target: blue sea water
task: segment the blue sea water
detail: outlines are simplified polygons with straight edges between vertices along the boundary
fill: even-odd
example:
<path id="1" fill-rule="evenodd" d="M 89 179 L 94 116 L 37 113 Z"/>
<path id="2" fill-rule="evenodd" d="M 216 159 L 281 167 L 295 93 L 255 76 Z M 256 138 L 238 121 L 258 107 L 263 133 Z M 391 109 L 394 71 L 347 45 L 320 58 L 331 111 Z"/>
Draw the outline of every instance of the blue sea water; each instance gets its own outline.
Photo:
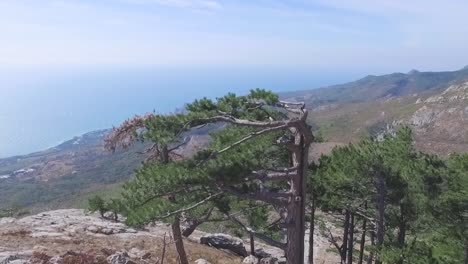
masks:
<path id="1" fill-rule="evenodd" d="M 253 67 L 223 68 L 209 67 L 175 68 L 149 67 L 147 68 L 113 68 L 21 69 L 0 69 L 0 157 L 24 154 L 52 147 L 65 140 L 89 131 L 115 126 L 133 115 L 154 111 L 164 113 L 170 112 L 197 98 L 204 97 L 214 98 L 229 92 L 244 94 L 254 88 L 265 88 L 276 92 L 309 89 L 351 80 L 358 76 L 354 74 L 325 73 L 306 69 L 288 69 Z"/>

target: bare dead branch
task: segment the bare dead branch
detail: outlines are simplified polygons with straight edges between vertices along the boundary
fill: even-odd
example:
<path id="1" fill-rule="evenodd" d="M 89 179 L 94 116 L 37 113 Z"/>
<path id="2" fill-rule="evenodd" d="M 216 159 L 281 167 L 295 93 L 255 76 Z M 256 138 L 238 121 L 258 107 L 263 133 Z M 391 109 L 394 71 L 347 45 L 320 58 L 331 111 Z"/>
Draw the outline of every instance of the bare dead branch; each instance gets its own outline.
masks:
<path id="1" fill-rule="evenodd" d="M 228 216 L 232 221 L 236 223 L 240 226 L 247 232 L 264 241 L 268 244 L 270 245 L 284 250 L 286 248 L 286 244 L 275 240 L 270 237 L 267 235 L 260 232 L 256 231 L 249 227 L 248 227 L 244 224 L 238 219 L 234 216 L 230 216 L 232 215 Z"/>
<path id="2" fill-rule="evenodd" d="M 185 212 L 192 210 L 198 207 L 223 194 L 224 193 L 221 192 L 211 195 L 197 203 L 194 204 L 188 207 L 184 208 L 171 212 L 167 213 L 167 214 L 162 216 L 156 217 L 153 219 L 160 220 L 165 219 L 172 216 Z"/>
<path id="3" fill-rule="evenodd" d="M 183 187 L 174 191 L 165 192 L 161 193 L 154 194 L 154 195 L 150 197 L 145 200 L 140 204 L 136 207 L 141 207 L 145 205 L 155 199 L 167 196 L 170 196 L 178 194 L 182 192 L 188 192 L 196 190 L 200 188 L 187 187 Z"/>
<path id="4" fill-rule="evenodd" d="M 285 108 L 290 108 L 292 106 L 297 106 L 301 108 L 305 108 L 305 103 L 303 102 L 293 102 L 283 101 L 279 101 L 277 104 L 277 106 Z"/>
<path id="5" fill-rule="evenodd" d="M 275 172 L 269 173 L 265 171 L 253 171 L 251 175 L 246 178 L 250 179 L 259 180 L 263 182 L 270 181 L 274 181 L 289 180 L 297 174 L 296 172 Z"/>
<path id="6" fill-rule="evenodd" d="M 325 227 L 327 230 L 329 234 L 329 237 L 328 238 L 330 243 L 332 243 L 338 251 L 339 252 L 341 252 L 342 248 L 338 243 L 338 241 L 333 235 L 329 227 Z"/>
<path id="7" fill-rule="evenodd" d="M 169 149 L 168 148 L 168 152 L 171 152 L 178 149 L 189 142 L 190 140 L 189 138 L 187 141 L 187 138 L 184 138 L 183 142 Z"/>
<path id="8" fill-rule="evenodd" d="M 298 125 L 299 120 L 293 119 L 289 120 L 269 121 L 268 122 L 262 121 L 253 121 L 241 119 L 238 119 L 232 116 L 228 115 L 222 115 L 218 116 L 211 117 L 194 119 L 186 123 L 184 127 L 185 129 L 197 126 L 208 123 L 224 122 L 240 126 L 263 128 L 273 127 L 284 126 L 290 127 Z"/>
<path id="9" fill-rule="evenodd" d="M 142 116 L 136 116 L 132 118 L 127 120 L 120 126 L 116 128 L 113 128 L 112 132 L 106 137 L 104 145 L 106 149 L 110 151 L 115 152 L 118 147 L 121 147 L 125 149 L 133 145 L 137 139 L 135 136 L 137 131 L 145 128 L 145 122 L 150 119 L 154 117 L 155 114 L 149 113 Z"/>
<path id="10" fill-rule="evenodd" d="M 280 206 L 285 206 L 290 203 L 291 198 L 291 194 L 289 193 L 279 193 L 264 191 L 259 192 L 255 193 L 243 193 L 236 189 L 236 188 L 228 186 L 222 186 L 221 189 L 227 192 L 240 198 L 253 200 L 262 201 L 273 205 Z"/>

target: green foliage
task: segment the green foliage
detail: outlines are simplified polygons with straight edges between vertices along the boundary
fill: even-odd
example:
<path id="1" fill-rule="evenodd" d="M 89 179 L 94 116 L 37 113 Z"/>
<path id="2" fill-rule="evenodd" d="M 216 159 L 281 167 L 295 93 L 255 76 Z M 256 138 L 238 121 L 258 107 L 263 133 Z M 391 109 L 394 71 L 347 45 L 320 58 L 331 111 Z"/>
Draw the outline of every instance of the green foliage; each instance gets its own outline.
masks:
<path id="1" fill-rule="evenodd" d="M 0 218 L 9 217 L 20 217 L 29 214 L 29 211 L 25 210 L 26 209 L 19 207 L 21 206 L 13 206 L 13 207 L 6 209 L 1 209 L 0 207 Z"/>
<path id="2" fill-rule="evenodd" d="M 99 212 L 101 216 L 105 216 L 104 215 L 108 210 L 108 208 L 105 201 L 102 197 L 96 195 L 88 200 L 89 208 L 88 208 L 90 212 L 94 213 L 95 212 Z"/>
<path id="3" fill-rule="evenodd" d="M 454 155 L 446 162 L 435 156 L 418 152 L 413 149 L 411 130 L 405 126 L 393 136 L 387 135 L 380 141 L 370 139 L 364 140 L 355 145 L 352 144 L 334 149 L 330 156 L 323 156 L 318 164 L 313 164 L 308 182 L 309 191 L 314 197 L 317 205 L 324 211 L 339 213 L 345 209 L 372 217 L 377 220 L 377 211 L 376 196 L 378 192 L 376 182 L 377 177 L 383 177 L 385 185 L 385 240 L 379 254 L 384 263 L 397 263 L 403 259 L 405 263 L 456 263 L 462 260 L 463 245 L 466 245 L 468 201 L 468 155 Z M 441 243 L 441 233 L 445 242 L 459 248 L 455 251 L 446 249 L 447 246 Z M 367 209 L 362 208 L 364 203 L 370 204 Z M 404 232 L 403 241 L 399 237 L 400 232 Z"/>
<path id="4" fill-rule="evenodd" d="M 219 185 L 236 186 L 237 191 L 244 193 L 251 193 L 259 190 L 257 185 L 245 179 L 252 171 L 288 165 L 288 155 L 284 148 L 274 144 L 280 133 L 271 133 L 257 136 L 246 144 L 237 145 L 238 140 L 260 129 L 220 124 L 224 127 L 211 133 L 211 141 L 209 146 L 199 151 L 192 157 L 177 161 L 172 160 L 168 162 L 155 161 L 143 163 L 136 173 L 135 178 L 124 185 L 124 190 L 122 194 L 124 207 L 120 209 L 126 213 L 128 225 L 142 225 L 157 219 L 172 222 L 174 215 L 165 217 L 168 213 L 183 208 L 189 207 L 215 193 L 219 193 Z M 177 145 L 185 133 L 196 133 L 196 130 L 207 124 L 220 122 L 209 118 L 221 115 L 228 115 L 233 118 L 260 121 L 285 118 L 286 114 L 278 110 L 275 106 L 279 102 L 276 94 L 260 89 L 255 89 L 245 96 L 237 96 L 231 93 L 215 100 L 204 98 L 193 102 L 186 106 L 187 112 L 183 114 L 167 115 L 154 115 L 145 121 L 145 129 L 136 135 L 141 141 L 150 141 L 157 144 L 162 149 Z M 188 212 L 192 218 L 202 217 L 210 207 L 215 207 L 217 216 L 222 216 L 247 209 L 241 217 L 251 224 L 260 228 L 269 217 L 263 206 L 252 210 L 253 205 L 242 201 L 226 192 L 214 199 L 194 208 Z M 279 184 L 268 184 L 268 188 L 280 188 Z M 220 150 L 236 145 L 227 151 Z"/>

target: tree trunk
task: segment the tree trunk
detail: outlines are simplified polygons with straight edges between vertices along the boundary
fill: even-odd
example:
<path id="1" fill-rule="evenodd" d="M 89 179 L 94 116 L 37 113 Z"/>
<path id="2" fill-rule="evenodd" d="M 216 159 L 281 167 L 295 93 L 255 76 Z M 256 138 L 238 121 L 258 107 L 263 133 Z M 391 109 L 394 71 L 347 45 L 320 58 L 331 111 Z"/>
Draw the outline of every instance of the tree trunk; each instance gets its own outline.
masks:
<path id="1" fill-rule="evenodd" d="M 468 264 L 468 242 L 465 242 L 464 253 L 464 264 Z"/>
<path id="2" fill-rule="evenodd" d="M 255 256 L 255 245 L 254 234 L 252 233 L 250 233 L 250 251 L 251 255 Z"/>
<path id="3" fill-rule="evenodd" d="M 315 200 L 313 196 L 311 200 L 312 203 L 310 217 L 310 225 L 309 244 L 309 259 L 308 257 L 309 264 L 314 264 L 314 233 L 315 213 L 316 208 L 315 204 Z"/>
<path id="4" fill-rule="evenodd" d="M 184 246 L 182 233 L 181 233 L 179 216 L 176 216 L 174 221 L 172 225 L 172 230 L 177 252 L 179 256 L 179 260 L 180 264 L 187 264 L 189 263 L 187 257 Z"/>
<path id="5" fill-rule="evenodd" d="M 286 219 L 287 231 L 287 244 L 285 249 L 285 253 L 287 260 L 287 264 L 300 264 L 304 263 L 304 251 L 305 229 L 305 177 L 307 176 L 308 160 L 309 143 L 306 143 L 304 136 L 298 129 L 294 129 L 296 133 L 295 140 L 295 145 L 297 149 L 293 152 L 292 158 L 294 166 L 297 166 L 297 175 L 293 176 L 290 183 L 290 190 L 292 198 L 287 207 L 287 215 Z"/>
<path id="6" fill-rule="evenodd" d="M 405 257 L 403 251 L 405 244 L 407 225 L 404 213 L 403 205 L 401 203 L 399 207 L 400 209 L 400 214 L 398 228 L 398 234 L 397 243 L 398 247 L 400 250 L 400 257 L 397 263 L 398 264 L 403 264 L 404 259 Z"/>
<path id="7" fill-rule="evenodd" d="M 351 213 L 351 218 L 349 227 L 349 231 L 348 248 L 348 252 L 347 256 L 348 260 L 347 264 L 352 264 L 353 257 L 354 241 L 354 232 L 355 224 L 354 219 L 355 221 L 355 215 Z"/>
<path id="8" fill-rule="evenodd" d="M 188 220 L 182 228 L 182 234 L 184 237 L 188 237 L 195 231 L 198 226 L 202 224 L 202 222 L 197 220 Z"/>
<path id="9" fill-rule="evenodd" d="M 365 249 L 365 243 L 367 228 L 367 219 L 365 218 L 363 218 L 362 231 L 360 245 L 359 259 L 358 264 L 362 264 L 363 262 L 364 253 Z M 364 210 L 367 210 L 367 201 L 364 205 Z"/>
<path id="10" fill-rule="evenodd" d="M 376 185 L 377 189 L 377 231 L 376 237 L 377 241 L 376 245 L 379 252 L 382 248 L 384 241 L 385 229 L 384 231 L 385 225 L 385 200 L 387 195 L 386 190 L 386 186 L 384 177 L 382 173 L 378 171 L 377 176 L 377 181 Z M 382 263 L 377 253 L 377 255 L 375 263 L 378 264 Z"/>
<path id="11" fill-rule="evenodd" d="M 344 225 L 343 230 L 343 234 L 341 250 L 340 254 L 341 258 L 341 263 L 344 264 L 346 263 L 346 258 L 348 250 L 347 251 L 348 243 L 348 234 L 349 230 L 350 214 L 349 210 L 346 210 L 345 215 Z"/>
<path id="12" fill-rule="evenodd" d="M 374 251 L 376 250 L 372 249 L 369 255 L 367 262 L 367 264 L 372 264 L 374 257 Z M 371 231 L 371 245 L 374 246 L 375 246 L 375 231 Z"/>

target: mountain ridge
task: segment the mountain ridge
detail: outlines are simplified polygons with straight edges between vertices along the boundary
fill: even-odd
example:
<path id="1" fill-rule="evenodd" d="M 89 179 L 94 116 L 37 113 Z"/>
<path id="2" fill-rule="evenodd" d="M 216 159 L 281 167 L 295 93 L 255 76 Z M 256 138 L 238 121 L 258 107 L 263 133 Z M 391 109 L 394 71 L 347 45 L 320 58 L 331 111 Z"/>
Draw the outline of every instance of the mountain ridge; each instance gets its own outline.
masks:
<path id="1" fill-rule="evenodd" d="M 368 76 L 353 82 L 336 86 L 329 91 L 325 88 L 292 93 L 280 93 L 281 99 L 305 101 L 310 111 L 309 120 L 315 133 L 324 139 L 325 143 L 313 145 L 311 152 L 312 160 L 316 161 L 321 154 L 330 152 L 334 146 L 356 141 L 367 136 L 377 136 L 396 129 L 400 126 L 407 125 L 413 128 L 416 147 L 425 152 L 446 156 L 453 152 L 468 152 L 468 67 L 454 72 L 431 73 L 414 71 L 407 74 L 397 73 L 379 76 Z M 14 206 L 29 207 L 34 211 L 84 206 L 88 197 L 97 192 L 106 195 L 115 195 L 123 182 L 132 177 L 133 172 L 146 157 L 136 153 L 141 152 L 148 146 L 141 144 L 136 144 L 126 151 L 120 150 L 115 153 L 111 153 L 103 149 L 103 139 L 110 129 L 105 129 L 90 132 L 63 142 L 55 147 L 29 154 L 0 159 L 0 208 Z M 200 146 L 208 142 L 208 132 L 216 128 L 207 127 L 191 135 L 185 151 L 191 153 Z M 357 87 L 355 97 L 347 98 L 342 96 Z M 338 97 L 332 92 L 337 89 L 344 91 Z M 414 77 L 416 81 L 400 82 Z M 379 87 L 377 93 L 371 93 L 374 87 Z M 327 91 L 317 97 L 321 91 Z"/>
<path id="2" fill-rule="evenodd" d="M 315 89 L 281 93 L 282 97 L 289 98 L 299 101 L 304 101 L 314 106 L 332 103 L 359 102 L 365 102 L 389 96 L 404 96 L 416 93 L 439 90 L 452 84 L 458 82 L 468 80 L 468 65 L 463 68 L 455 71 L 429 72 L 421 72 L 413 70 L 408 73 L 394 73 L 383 75 L 368 75 L 358 80 L 342 84 L 323 87 Z"/>

